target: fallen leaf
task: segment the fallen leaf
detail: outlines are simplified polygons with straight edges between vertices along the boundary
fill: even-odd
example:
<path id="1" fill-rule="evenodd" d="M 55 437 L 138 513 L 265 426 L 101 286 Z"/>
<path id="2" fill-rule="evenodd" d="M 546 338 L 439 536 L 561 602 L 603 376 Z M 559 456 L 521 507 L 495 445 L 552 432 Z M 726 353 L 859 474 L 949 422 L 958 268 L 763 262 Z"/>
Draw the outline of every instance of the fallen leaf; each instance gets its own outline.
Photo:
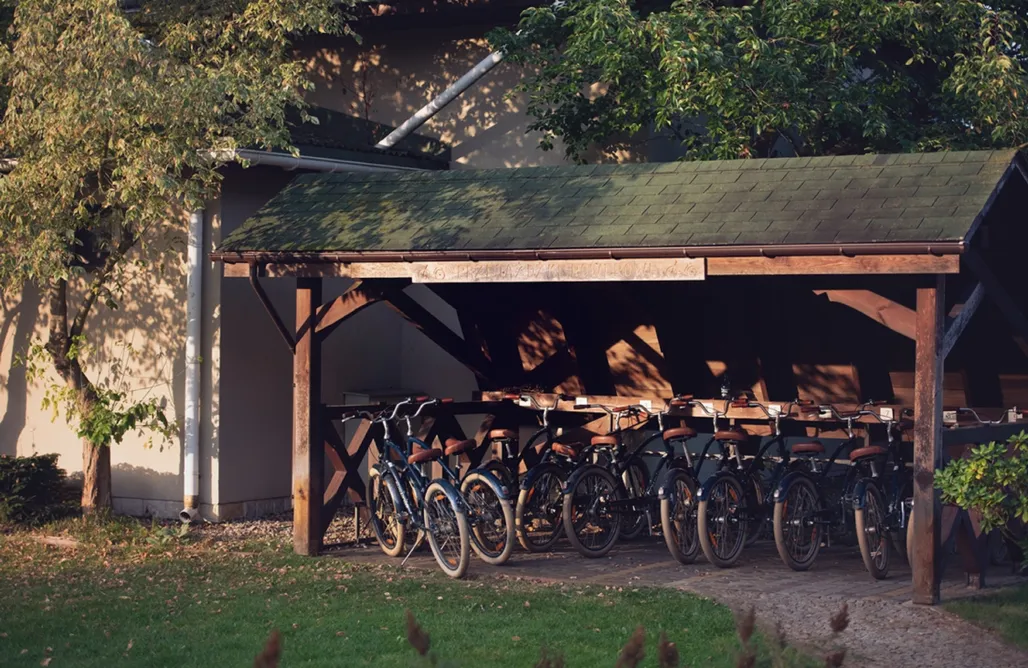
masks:
<path id="1" fill-rule="evenodd" d="M 40 663 L 40 665 L 45 667 L 49 665 L 52 659 L 52 657 L 47 657 L 43 659 L 42 659 Z"/>
<path id="2" fill-rule="evenodd" d="M 343 631 L 337 631 L 336 634 L 337 637 L 345 637 L 346 635 L 347 634 Z"/>
<path id="3" fill-rule="evenodd" d="M 530 602 L 526 600 L 524 603 L 524 607 L 527 608 L 531 607 L 530 606 Z"/>
<path id="4" fill-rule="evenodd" d="M 23 654 L 27 654 L 29 650 L 28 649 L 25 649 L 21 650 L 20 654 L 25 655 Z"/>
<path id="5" fill-rule="evenodd" d="M 512 639 L 513 641 L 517 642 L 521 640 L 522 639 L 518 636 L 513 636 Z"/>
<path id="6" fill-rule="evenodd" d="M 133 646 L 133 641 L 131 638 L 128 642 L 126 650 L 127 651 L 131 650 Z"/>

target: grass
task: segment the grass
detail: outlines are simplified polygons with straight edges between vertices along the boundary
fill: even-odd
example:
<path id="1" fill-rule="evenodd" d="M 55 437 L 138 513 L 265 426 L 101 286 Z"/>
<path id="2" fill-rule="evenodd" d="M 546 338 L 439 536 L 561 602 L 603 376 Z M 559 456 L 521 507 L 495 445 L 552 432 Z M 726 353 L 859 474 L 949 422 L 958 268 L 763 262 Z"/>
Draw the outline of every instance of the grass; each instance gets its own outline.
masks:
<path id="1" fill-rule="evenodd" d="M 406 639 L 405 611 L 409 608 L 431 638 L 432 653 L 467 666 L 535 666 L 543 646 L 564 655 L 567 666 L 613 666 L 619 651 L 639 624 L 646 628 L 646 665 L 655 665 L 657 639 L 662 631 L 677 645 L 682 665 L 734 666 L 740 645 L 732 613 L 711 601 L 667 590 L 546 585 L 510 580 L 451 581 L 438 574 L 384 567 L 359 567 L 331 557 L 312 559 L 293 556 L 279 543 L 182 543 L 169 531 L 153 531 L 124 520 L 97 529 L 76 520 L 48 529 L 76 536 L 85 543 L 77 549 L 45 547 L 29 532 L 0 537 L 0 666 L 210 666 L 249 666 L 274 628 L 282 633 L 282 666 L 410 666 L 416 655 Z M 757 665 L 769 662 L 765 651 Z"/>
<path id="2" fill-rule="evenodd" d="M 1023 585 L 1009 590 L 989 595 L 954 601 L 943 606 L 948 610 L 973 623 L 999 633 L 1007 642 L 1028 649 L 1028 585 Z"/>

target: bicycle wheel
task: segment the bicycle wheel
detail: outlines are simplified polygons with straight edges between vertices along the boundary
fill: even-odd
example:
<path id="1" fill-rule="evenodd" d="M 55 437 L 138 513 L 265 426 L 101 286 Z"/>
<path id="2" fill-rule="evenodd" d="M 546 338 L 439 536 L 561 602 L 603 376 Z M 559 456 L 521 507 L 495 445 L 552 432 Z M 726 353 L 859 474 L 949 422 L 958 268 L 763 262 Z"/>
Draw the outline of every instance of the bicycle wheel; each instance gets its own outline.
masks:
<path id="1" fill-rule="evenodd" d="M 696 486 L 692 476 L 684 470 L 672 469 L 664 482 L 665 496 L 660 502 L 661 525 L 665 541 L 672 556 L 681 563 L 686 564 L 694 562 L 700 550 L 696 522 Z"/>
<path id="2" fill-rule="evenodd" d="M 396 557 L 402 554 L 406 537 L 406 522 L 400 519 L 399 509 L 403 507 L 395 482 L 391 475 L 383 476 L 373 472 L 369 481 L 367 502 L 373 530 L 380 547 L 387 556 Z"/>
<path id="3" fill-rule="evenodd" d="M 644 497 L 646 492 L 648 476 L 645 467 L 637 461 L 632 461 L 622 475 L 622 481 L 628 493 L 629 498 L 640 499 Z M 643 532 L 648 530 L 646 513 L 622 513 L 622 523 L 618 538 L 625 540 L 633 540 L 639 537 Z"/>
<path id="4" fill-rule="evenodd" d="M 513 490 L 517 488 L 517 477 L 516 472 L 513 472 L 500 461 L 495 459 L 487 462 L 482 468 L 491 473 L 509 490 Z"/>
<path id="5" fill-rule="evenodd" d="M 560 537 L 563 531 L 562 515 L 563 509 L 562 489 L 565 475 L 562 469 L 555 465 L 545 465 L 538 470 L 534 470 L 531 482 L 527 488 L 520 490 L 515 509 L 515 524 L 518 541 L 528 552 L 541 552 L 550 550 Z"/>
<path id="6" fill-rule="evenodd" d="M 707 559 L 714 565 L 725 568 L 735 565 L 741 555 L 746 539 L 748 528 L 746 500 L 745 493 L 739 480 L 731 475 L 723 475 L 712 482 L 709 491 L 699 503 L 697 513 L 697 524 L 699 544 Z"/>
<path id="7" fill-rule="evenodd" d="M 753 497 L 751 500 L 752 509 L 758 514 L 755 519 L 749 522 L 747 526 L 747 533 L 745 546 L 749 547 L 756 543 L 762 536 L 767 519 L 765 512 L 765 496 L 762 483 L 758 474 L 751 474 L 750 479 L 753 490 Z"/>
<path id="8" fill-rule="evenodd" d="M 514 512 L 509 499 L 504 498 L 495 480 L 476 472 L 471 472 L 464 479 L 461 486 L 461 492 L 470 510 L 471 547 L 482 561 L 492 565 L 501 565 L 509 559 L 515 539 Z"/>
<path id="9" fill-rule="evenodd" d="M 773 519 L 774 535 L 777 550 L 784 563 L 794 571 L 807 571 L 815 562 L 821 548 L 824 527 L 819 521 L 819 516 L 823 510 L 817 489 L 813 481 L 806 477 L 800 477 L 793 480 L 783 498 L 775 503 Z"/>
<path id="10" fill-rule="evenodd" d="M 470 545 L 468 521 L 466 512 L 456 499 L 451 496 L 438 480 L 430 484 L 425 493 L 424 519 L 429 546 L 439 566 L 447 576 L 455 578 L 463 577 L 468 567 L 470 556 Z"/>
<path id="11" fill-rule="evenodd" d="M 866 483 L 864 504 L 863 508 L 856 508 L 854 512 L 855 527 L 859 546 L 865 566 L 873 578 L 879 580 L 887 577 L 889 568 L 891 550 L 886 521 L 886 506 L 882 495 L 875 483 L 869 481 Z"/>
<path id="12" fill-rule="evenodd" d="M 565 531 L 571 544 L 582 555 L 591 558 L 597 558 L 606 555 L 617 541 L 621 525 L 621 514 L 610 507 L 610 503 L 620 498 L 617 482 L 611 473 L 598 466 L 590 466 L 576 480 L 572 488 L 568 489 L 563 498 L 563 518 Z"/>

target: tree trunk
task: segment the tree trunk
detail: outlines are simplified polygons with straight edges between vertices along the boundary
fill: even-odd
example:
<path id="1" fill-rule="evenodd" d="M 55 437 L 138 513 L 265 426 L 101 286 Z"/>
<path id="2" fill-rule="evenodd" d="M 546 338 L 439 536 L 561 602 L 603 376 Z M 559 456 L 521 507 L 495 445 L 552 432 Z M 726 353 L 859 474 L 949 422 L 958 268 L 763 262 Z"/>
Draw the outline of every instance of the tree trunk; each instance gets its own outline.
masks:
<path id="1" fill-rule="evenodd" d="M 46 346 L 54 364 L 54 368 L 68 387 L 74 389 L 78 397 L 78 411 L 80 416 L 89 414 L 98 399 L 94 387 L 84 371 L 77 356 L 71 354 L 71 346 L 76 343 L 73 334 L 76 329 L 69 330 L 66 280 L 55 280 L 50 287 L 49 338 Z M 89 514 L 110 512 L 112 506 L 110 452 L 109 447 L 96 445 L 83 438 L 83 487 L 81 506 L 84 513 Z"/>
<path id="2" fill-rule="evenodd" d="M 82 439 L 83 455 L 83 487 L 81 501 L 81 506 L 83 513 L 88 515 L 108 512 L 112 507 L 110 452 L 110 447 L 92 445 L 87 439 Z"/>

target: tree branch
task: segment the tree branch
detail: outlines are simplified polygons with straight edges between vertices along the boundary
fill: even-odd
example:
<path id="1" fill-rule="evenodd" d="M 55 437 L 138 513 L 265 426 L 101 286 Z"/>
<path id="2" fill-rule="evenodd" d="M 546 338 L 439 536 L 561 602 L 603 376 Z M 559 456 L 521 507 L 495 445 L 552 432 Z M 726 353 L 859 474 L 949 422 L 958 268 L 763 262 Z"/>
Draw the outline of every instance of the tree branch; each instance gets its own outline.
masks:
<path id="1" fill-rule="evenodd" d="M 130 227 L 126 225 L 122 229 L 121 239 L 116 249 L 107 258 L 103 266 L 96 274 L 83 301 L 82 305 L 77 313 L 67 338 L 73 341 L 81 335 L 91 310 L 107 282 L 113 274 L 118 265 L 130 249 L 137 243 L 141 234 L 133 234 Z"/>

